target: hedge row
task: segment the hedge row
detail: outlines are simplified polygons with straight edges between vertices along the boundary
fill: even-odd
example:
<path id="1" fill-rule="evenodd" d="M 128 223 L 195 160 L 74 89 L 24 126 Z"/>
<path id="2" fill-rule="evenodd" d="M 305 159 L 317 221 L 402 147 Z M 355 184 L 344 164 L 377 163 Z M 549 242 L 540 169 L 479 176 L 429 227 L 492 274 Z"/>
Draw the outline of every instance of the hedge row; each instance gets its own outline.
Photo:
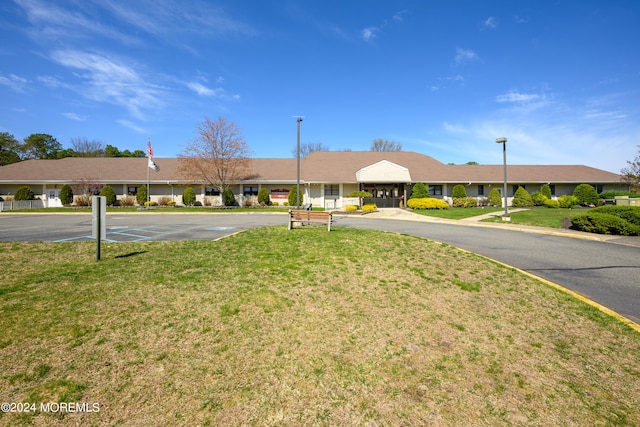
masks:
<path id="1" fill-rule="evenodd" d="M 640 226 L 640 207 L 628 206 L 602 206 L 591 210 L 588 212 L 594 212 L 617 216 L 633 224 Z"/>
<path id="2" fill-rule="evenodd" d="M 445 201 L 440 199 L 432 198 L 410 198 L 407 202 L 407 207 L 414 209 L 449 209 L 449 204 Z"/>
<path id="3" fill-rule="evenodd" d="M 572 228 L 582 231 L 593 233 L 618 235 L 635 236 L 640 235 L 640 207 L 620 206 L 603 206 L 603 207 L 592 209 L 587 213 L 572 218 Z"/>

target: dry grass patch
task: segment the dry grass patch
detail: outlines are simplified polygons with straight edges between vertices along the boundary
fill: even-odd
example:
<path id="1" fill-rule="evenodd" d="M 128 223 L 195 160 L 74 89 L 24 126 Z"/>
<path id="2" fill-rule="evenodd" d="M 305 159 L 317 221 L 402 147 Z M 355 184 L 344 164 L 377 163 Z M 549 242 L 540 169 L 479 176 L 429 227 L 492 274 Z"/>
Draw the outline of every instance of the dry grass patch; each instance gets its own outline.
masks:
<path id="1" fill-rule="evenodd" d="M 248 231 L 216 242 L 119 243 L 103 245 L 103 261 L 93 262 L 95 244 L 0 243 L 0 263 L 9 267 L 0 288 L 0 384 L 2 402 L 99 402 L 100 412 L 57 414 L 0 414 L 1 425 L 331 425 L 640 425 L 640 335 L 591 307 L 514 270 L 448 246 L 413 237 L 365 230 L 307 228 L 288 231 L 282 226 Z"/>

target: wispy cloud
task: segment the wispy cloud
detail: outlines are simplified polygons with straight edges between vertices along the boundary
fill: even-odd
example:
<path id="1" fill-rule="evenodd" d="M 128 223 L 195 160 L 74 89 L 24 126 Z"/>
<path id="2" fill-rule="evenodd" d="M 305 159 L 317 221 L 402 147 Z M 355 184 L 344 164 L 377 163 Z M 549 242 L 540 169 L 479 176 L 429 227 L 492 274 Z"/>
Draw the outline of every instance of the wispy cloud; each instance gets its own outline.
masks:
<path id="1" fill-rule="evenodd" d="M 546 95 L 542 94 L 521 93 L 516 91 L 510 91 L 506 93 L 496 96 L 496 101 L 500 103 L 518 103 L 522 104 L 534 102 L 539 102 L 547 100 Z"/>
<path id="2" fill-rule="evenodd" d="M 364 28 L 360 31 L 360 35 L 363 40 L 367 42 L 370 42 L 377 38 L 384 29 L 390 25 L 390 19 L 386 19 L 379 25 L 369 26 Z M 407 10 L 403 10 L 394 14 L 391 18 L 391 23 L 399 24 L 403 21 L 408 12 Z"/>
<path id="3" fill-rule="evenodd" d="M 211 89 L 198 82 L 187 82 L 186 85 L 187 87 L 199 95 L 208 97 L 217 96 L 221 94 L 223 90 L 219 88 L 215 89 Z"/>
<path id="4" fill-rule="evenodd" d="M 73 70 L 80 71 L 77 73 L 78 83 L 72 88 L 80 94 L 95 101 L 111 103 L 127 109 L 133 116 L 139 119 L 144 117 L 143 111 L 155 108 L 163 104 L 160 87 L 150 84 L 147 77 L 143 78 L 135 69 L 121 61 L 104 55 L 73 50 L 59 50 L 51 53 L 51 59 L 61 65 Z"/>
<path id="5" fill-rule="evenodd" d="M 129 45 L 138 43 L 136 39 L 123 32 L 104 24 L 95 16 L 88 16 L 83 9 L 71 10 L 60 7 L 51 2 L 40 0 L 14 0 L 16 4 L 24 10 L 28 20 L 33 26 L 27 30 L 31 36 L 41 42 L 47 43 L 51 40 L 70 39 L 80 39 L 95 35 L 117 40 Z"/>
<path id="6" fill-rule="evenodd" d="M 118 119 L 117 123 L 138 133 L 148 135 L 149 131 L 146 129 L 131 121 L 124 119 Z"/>
<path id="7" fill-rule="evenodd" d="M 184 2 L 172 0 L 142 0 L 134 2 L 124 2 L 107 0 L 102 3 L 105 8 L 129 24 L 151 34 L 159 35 L 188 33 L 217 35 L 230 34 L 240 34 L 246 36 L 254 36 L 259 33 L 250 26 L 229 16 L 223 8 L 214 6 L 204 1 L 197 1 Z"/>
<path id="8" fill-rule="evenodd" d="M 376 27 L 369 27 L 361 30 L 361 35 L 362 39 L 368 42 L 374 40 L 379 32 L 380 32 L 380 29 Z"/>
<path id="9" fill-rule="evenodd" d="M 496 18 L 492 17 L 488 17 L 483 23 L 483 29 L 493 29 L 497 28 L 498 24 Z"/>
<path id="10" fill-rule="evenodd" d="M 479 60 L 480 58 L 473 50 L 460 48 L 456 48 L 456 54 L 454 58 L 455 64 L 459 65 Z"/>
<path id="11" fill-rule="evenodd" d="M 443 157 L 455 158 L 457 163 L 472 160 L 485 164 L 497 164 L 502 161 L 499 150 L 491 151 L 495 144 L 491 144 L 497 137 L 505 136 L 509 139 L 508 160 L 509 164 L 586 164 L 614 172 L 619 172 L 621 160 L 629 156 L 628 148 L 637 144 L 636 136 L 640 134 L 640 127 L 632 120 L 633 116 L 622 109 L 610 105 L 612 96 L 603 96 L 597 99 L 556 100 L 550 93 L 522 93 L 512 90 L 501 97 L 503 103 L 515 104 L 515 108 L 490 110 L 471 117 L 454 117 L 442 123 L 441 141 L 447 141 L 438 148 L 448 153 Z"/>
<path id="12" fill-rule="evenodd" d="M 0 85 L 6 86 L 13 90 L 17 92 L 23 93 L 27 90 L 29 81 L 25 78 L 12 74 L 7 75 L 9 76 L 0 75 Z"/>
<path id="13" fill-rule="evenodd" d="M 86 117 L 78 115 L 77 113 L 69 112 L 64 112 L 66 113 L 62 113 L 64 117 L 74 121 L 78 121 L 81 122 L 86 120 Z"/>

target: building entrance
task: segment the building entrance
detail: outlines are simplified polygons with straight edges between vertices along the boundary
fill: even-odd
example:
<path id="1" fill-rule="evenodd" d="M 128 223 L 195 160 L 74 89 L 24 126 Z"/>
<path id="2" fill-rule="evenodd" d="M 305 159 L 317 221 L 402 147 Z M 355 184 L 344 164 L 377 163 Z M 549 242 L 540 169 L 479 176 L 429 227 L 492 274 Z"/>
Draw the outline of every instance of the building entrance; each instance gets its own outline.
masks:
<path id="1" fill-rule="evenodd" d="M 373 203 L 379 208 L 383 208 L 400 207 L 403 201 L 404 189 L 404 184 L 398 183 L 378 183 L 374 184 L 361 184 L 361 189 L 372 194 L 373 198 L 366 198 L 362 201 L 366 204 Z"/>

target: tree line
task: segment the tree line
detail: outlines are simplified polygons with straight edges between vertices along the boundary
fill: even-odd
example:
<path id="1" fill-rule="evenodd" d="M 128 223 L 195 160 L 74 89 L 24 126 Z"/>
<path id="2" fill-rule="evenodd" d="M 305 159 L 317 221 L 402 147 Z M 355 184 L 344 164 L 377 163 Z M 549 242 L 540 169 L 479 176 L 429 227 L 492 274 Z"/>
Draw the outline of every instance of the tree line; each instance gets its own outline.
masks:
<path id="1" fill-rule="evenodd" d="M 0 132 L 0 166 L 31 159 L 59 159 L 69 157 L 146 157 L 146 153 L 142 150 L 134 150 L 136 151 L 125 150 L 121 151 L 116 147 L 95 139 L 89 139 L 85 137 L 77 137 L 71 139 L 71 148 L 63 148 L 62 144 L 52 135 L 41 133 L 36 133 L 32 134 L 20 141 L 11 134 L 7 132 Z"/>

